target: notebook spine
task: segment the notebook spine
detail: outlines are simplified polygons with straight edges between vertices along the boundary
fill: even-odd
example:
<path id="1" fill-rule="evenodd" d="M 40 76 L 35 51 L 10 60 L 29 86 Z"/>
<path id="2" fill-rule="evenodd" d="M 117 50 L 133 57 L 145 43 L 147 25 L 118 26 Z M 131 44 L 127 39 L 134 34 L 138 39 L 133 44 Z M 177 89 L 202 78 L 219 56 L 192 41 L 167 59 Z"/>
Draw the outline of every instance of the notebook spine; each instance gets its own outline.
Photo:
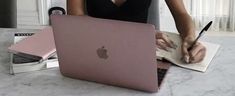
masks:
<path id="1" fill-rule="evenodd" d="M 33 33 L 16 33 L 13 35 L 18 36 L 31 36 L 35 34 Z"/>

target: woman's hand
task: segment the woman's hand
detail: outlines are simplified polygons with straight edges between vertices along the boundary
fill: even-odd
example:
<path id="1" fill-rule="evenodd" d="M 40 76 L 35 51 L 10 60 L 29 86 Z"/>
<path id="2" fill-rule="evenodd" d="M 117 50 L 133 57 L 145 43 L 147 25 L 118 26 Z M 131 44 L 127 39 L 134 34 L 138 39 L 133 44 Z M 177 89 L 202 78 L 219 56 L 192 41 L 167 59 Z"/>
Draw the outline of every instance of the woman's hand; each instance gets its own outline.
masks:
<path id="1" fill-rule="evenodd" d="M 167 35 L 161 32 L 157 32 L 155 38 L 156 36 L 156 42 L 157 48 L 162 49 L 166 51 L 170 51 L 170 48 L 176 48 L 176 46 L 173 41 L 169 39 Z"/>
<path id="2" fill-rule="evenodd" d="M 197 42 L 191 50 L 189 50 L 187 49 L 191 46 L 195 39 L 192 37 L 188 37 L 184 38 L 182 42 L 182 47 L 181 45 L 182 49 L 182 53 L 183 57 L 182 56 L 183 61 L 185 61 L 187 63 L 196 63 L 201 62 L 204 58 L 206 54 L 206 50 L 205 46 L 198 42 Z"/>

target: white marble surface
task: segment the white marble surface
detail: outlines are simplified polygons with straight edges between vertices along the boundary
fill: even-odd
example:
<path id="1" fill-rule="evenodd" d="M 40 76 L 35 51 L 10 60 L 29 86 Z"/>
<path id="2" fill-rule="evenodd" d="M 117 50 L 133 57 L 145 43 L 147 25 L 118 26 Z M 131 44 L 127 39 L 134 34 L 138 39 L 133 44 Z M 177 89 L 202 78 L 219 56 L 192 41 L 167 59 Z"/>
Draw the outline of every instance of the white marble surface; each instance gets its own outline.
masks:
<path id="1" fill-rule="evenodd" d="M 13 76 L 8 74 L 9 68 L 9 55 L 6 49 L 12 42 L 12 33 L 18 31 L 25 32 L 36 31 L 34 30 L 22 30 L 10 29 L 12 30 L 4 29 L 0 29 L 0 96 L 235 96 L 235 55 L 235 38 L 231 37 L 207 37 L 206 40 L 212 42 L 216 43 L 221 44 L 221 48 L 209 67 L 206 73 L 201 73 L 185 69 L 180 68 L 175 66 L 172 66 L 169 71 L 161 89 L 158 93 L 148 93 L 122 88 L 104 85 L 85 81 L 71 79 L 61 75 L 58 68 L 47 70 L 18 74 Z"/>

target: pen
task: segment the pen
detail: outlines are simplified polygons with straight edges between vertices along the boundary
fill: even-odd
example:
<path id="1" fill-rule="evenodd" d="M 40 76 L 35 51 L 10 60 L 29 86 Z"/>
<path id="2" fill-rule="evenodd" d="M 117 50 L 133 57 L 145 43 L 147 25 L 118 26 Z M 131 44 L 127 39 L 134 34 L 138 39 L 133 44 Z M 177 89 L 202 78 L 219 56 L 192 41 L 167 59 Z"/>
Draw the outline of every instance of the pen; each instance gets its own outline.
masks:
<path id="1" fill-rule="evenodd" d="M 206 31 L 208 30 L 211 25 L 213 21 L 210 21 L 201 31 L 196 39 L 195 41 L 194 39 L 194 41 L 190 47 L 189 46 L 188 51 L 192 50 L 192 49 L 195 45 L 196 43 L 199 39 L 205 32 Z"/>

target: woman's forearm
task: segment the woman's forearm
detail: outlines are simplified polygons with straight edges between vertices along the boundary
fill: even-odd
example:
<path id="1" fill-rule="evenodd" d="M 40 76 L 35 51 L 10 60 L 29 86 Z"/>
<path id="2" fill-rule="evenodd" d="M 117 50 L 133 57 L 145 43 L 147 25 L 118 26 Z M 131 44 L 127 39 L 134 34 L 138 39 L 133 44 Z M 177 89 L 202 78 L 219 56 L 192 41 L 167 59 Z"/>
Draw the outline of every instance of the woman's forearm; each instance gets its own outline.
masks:
<path id="1" fill-rule="evenodd" d="M 187 14 L 179 14 L 176 16 L 174 16 L 176 26 L 178 31 L 179 31 L 180 35 L 182 38 L 183 39 L 188 38 L 195 39 L 195 27 L 191 17 Z"/>
<path id="2" fill-rule="evenodd" d="M 195 27 L 191 17 L 190 17 L 185 8 L 184 4 L 182 0 L 166 0 L 166 2 L 174 18 L 177 29 L 179 32 L 182 38 L 182 39 L 189 38 L 195 38 Z"/>
<path id="3" fill-rule="evenodd" d="M 68 15 L 85 15 L 84 6 L 84 0 L 67 0 L 67 11 Z"/>

